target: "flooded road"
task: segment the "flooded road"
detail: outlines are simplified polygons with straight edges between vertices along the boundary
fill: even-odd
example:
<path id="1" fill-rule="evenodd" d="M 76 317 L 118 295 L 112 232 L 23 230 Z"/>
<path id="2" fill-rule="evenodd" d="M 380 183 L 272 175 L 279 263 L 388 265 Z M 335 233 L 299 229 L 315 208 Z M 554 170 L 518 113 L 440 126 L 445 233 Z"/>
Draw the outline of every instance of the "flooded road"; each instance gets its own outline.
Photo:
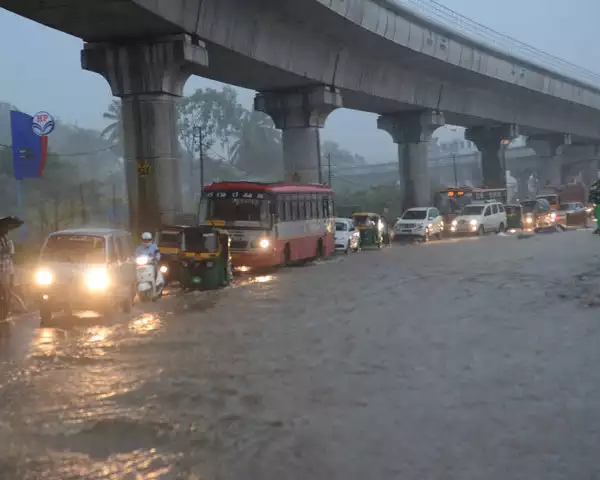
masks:
<path id="1" fill-rule="evenodd" d="M 36 316 L 24 316 L 0 339 L 0 478 L 13 479 L 279 479 L 445 479 L 588 479 L 600 474 L 597 453 L 600 449 L 600 239 L 588 232 L 568 232 L 523 239 L 500 236 L 399 247 L 344 256 L 318 264 L 285 270 L 220 291 L 162 299 L 149 312 L 117 317 L 109 323 L 95 318 L 65 319 L 55 328 L 39 329 Z"/>

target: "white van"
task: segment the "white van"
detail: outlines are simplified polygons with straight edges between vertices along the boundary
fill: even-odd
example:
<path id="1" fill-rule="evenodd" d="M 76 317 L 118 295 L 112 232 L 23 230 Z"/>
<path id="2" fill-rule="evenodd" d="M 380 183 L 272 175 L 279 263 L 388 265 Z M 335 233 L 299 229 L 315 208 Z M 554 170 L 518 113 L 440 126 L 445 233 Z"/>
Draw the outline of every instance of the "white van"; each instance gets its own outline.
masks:
<path id="1" fill-rule="evenodd" d="M 450 232 L 454 234 L 476 234 L 481 236 L 489 232 L 495 232 L 497 233 L 504 232 L 507 222 L 506 213 L 504 207 L 501 203 L 492 201 L 483 203 L 472 203 L 463 207 L 462 213 L 451 222 Z"/>

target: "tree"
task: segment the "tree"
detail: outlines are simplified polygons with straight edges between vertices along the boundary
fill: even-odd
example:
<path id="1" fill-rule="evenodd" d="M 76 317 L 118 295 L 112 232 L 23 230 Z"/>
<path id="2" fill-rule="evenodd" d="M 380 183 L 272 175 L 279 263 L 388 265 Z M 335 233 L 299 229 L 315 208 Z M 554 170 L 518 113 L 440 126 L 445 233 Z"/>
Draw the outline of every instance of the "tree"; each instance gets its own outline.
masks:
<path id="1" fill-rule="evenodd" d="M 103 129 L 100 135 L 112 144 L 117 144 L 121 142 L 122 126 L 122 112 L 121 101 L 118 99 L 113 99 L 107 110 L 103 115 L 103 117 L 111 122 L 108 126 Z"/>
<path id="2" fill-rule="evenodd" d="M 322 154 L 326 159 L 330 154 L 331 158 L 331 164 L 335 167 L 348 167 L 364 165 L 367 163 L 364 157 L 341 148 L 337 142 L 327 140 L 323 142 L 322 149 Z"/>
<path id="3" fill-rule="evenodd" d="M 203 89 L 197 89 L 191 96 L 183 98 L 178 107 L 180 139 L 185 149 L 193 155 L 198 154 L 200 150 L 200 139 L 202 142 L 202 148 L 205 153 L 217 143 L 226 150 L 232 138 L 241 127 L 241 120 L 244 114 L 244 109 L 237 101 L 237 94 L 233 88 L 225 87 L 220 91 L 211 88 Z"/>
<path id="4" fill-rule="evenodd" d="M 245 112 L 241 122 L 241 127 L 237 133 L 237 137 L 232 147 L 232 162 L 237 168 L 250 174 L 265 177 L 271 180 L 277 180 L 282 177 L 283 167 L 281 132 L 276 129 L 270 117 L 259 111 Z"/>

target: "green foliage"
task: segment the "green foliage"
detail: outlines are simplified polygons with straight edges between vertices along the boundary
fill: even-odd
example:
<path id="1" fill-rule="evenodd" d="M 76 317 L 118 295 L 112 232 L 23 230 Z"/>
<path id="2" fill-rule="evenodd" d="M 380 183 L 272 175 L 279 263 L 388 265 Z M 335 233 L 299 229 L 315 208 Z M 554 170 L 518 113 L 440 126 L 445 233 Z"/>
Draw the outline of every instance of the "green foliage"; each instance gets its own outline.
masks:
<path id="1" fill-rule="evenodd" d="M 360 206 L 360 210 L 376 213 L 383 215 L 388 219 L 393 220 L 402 214 L 401 201 L 398 188 L 393 185 L 383 185 L 356 192 L 341 193 L 337 195 L 336 204 L 340 211 L 344 211 L 344 206 Z"/>
<path id="2" fill-rule="evenodd" d="M 331 161 L 331 165 L 339 168 L 366 165 L 367 163 L 364 157 L 341 148 L 336 142 L 327 140 L 323 142 L 322 149 L 322 155 L 327 159 L 330 155 Z"/>

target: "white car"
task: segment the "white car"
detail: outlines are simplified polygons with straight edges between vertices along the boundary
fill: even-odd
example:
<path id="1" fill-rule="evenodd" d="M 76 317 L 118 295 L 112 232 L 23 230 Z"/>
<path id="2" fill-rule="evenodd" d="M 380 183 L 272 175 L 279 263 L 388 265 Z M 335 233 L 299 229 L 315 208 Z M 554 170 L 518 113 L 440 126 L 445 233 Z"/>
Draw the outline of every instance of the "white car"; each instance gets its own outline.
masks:
<path id="1" fill-rule="evenodd" d="M 444 227 L 443 219 L 437 208 L 431 207 L 424 207 L 420 208 L 413 208 L 406 210 L 402 216 L 396 222 L 394 226 L 395 237 L 397 240 L 415 238 L 425 241 L 429 240 L 431 236 L 435 236 L 441 238 Z"/>
<path id="2" fill-rule="evenodd" d="M 507 222 L 506 213 L 502 204 L 498 202 L 491 202 L 487 203 L 473 203 L 464 207 L 460 215 L 453 220 L 450 229 L 451 233 L 458 234 L 476 234 L 481 236 L 489 232 L 495 232 L 497 233 L 504 232 Z"/>
<path id="3" fill-rule="evenodd" d="M 357 252 L 360 247 L 360 234 L 352 219 L 342 218 L 336 218 L 335 221 L 336 226 L 335 237 L 335 251 L 342 251 L 348 254 L 351 250 Z"/>

